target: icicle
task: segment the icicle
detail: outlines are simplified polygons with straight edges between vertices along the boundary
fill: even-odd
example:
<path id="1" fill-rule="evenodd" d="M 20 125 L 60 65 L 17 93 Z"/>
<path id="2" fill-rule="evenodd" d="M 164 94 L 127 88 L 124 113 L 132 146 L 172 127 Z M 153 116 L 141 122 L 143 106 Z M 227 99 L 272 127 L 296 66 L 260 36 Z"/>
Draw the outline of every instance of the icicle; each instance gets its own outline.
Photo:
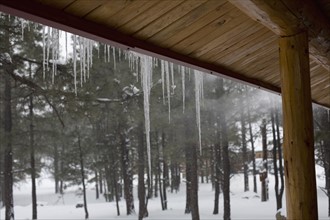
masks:
<path id="1" fill-rule="evenodd" d="M 55 29 L 52 29 L 51 35 L 52 39 L 51 47 L 52 57 L 51 56 L 52 60 L 52 84 L 54 84 L 54 80 L 55 68 L 55 41 L 54 43 L 55 39 Z"/>
<path id="2" fill-rule="evenodd" d="M 175 87 L 176 87 L 174 83 L 174 67 L 173 63 L 170 63 L 171 77 L 171 82 L 172 86 L 171 84 L 172 92 L 173 95 L 174 93 Z"/>
<path id="3" fill-rule="evenodd" d="M 98 60 L 100 57 L 100 43 L 97 42 L 96 45 L 97 43 L 96 48 L 97 48 Z"/>
<path id="4" fill-rule="evenodd" d="M 86 56 L 86 48 L 87 50 L 86 43 L 86 38 L 82 38 L 82 58 L 83 62 L 82 60 L 83 64 L 83 82 L 86 82 L 86 59 L 87 61 Z M 81 84 L 82 86 L 82 83 Z"/>
<path id="5" fill-rule="evenodd" d="M 54 60 L 55 65 L 55 69 L 54 73 L 56 77 L 57 73 L 57 67 L 59 58 L 60 50 L 60 30 L 56 30 L 55 35 L 56 39 L 55 40 L 55 56 L 54 58 L 55 62 Z"/>
<path id="6" fill-rule="evenodd" d="M 65 32 L 65 60 L 67 64 L 68 47 L 67 46 L 67 32 Z"/>
<path id="7" fill-rule="evenodd" d="M 165 70 L 166 82 L 167 92 L 168 106 L 168 110 L 169 122 L 170 124 L 171 114 L 171 107 L 170 98 L 171 94 L 170 89 L 170 81 L 169 68 L 169 64 L 166 60 L 165 63 Z"/>
<path id="8" fill-rule="evenodd" d="M 107 50 L 108 62 L 110 62 L 110 47 L 111 46 L 107 45 Z"/>
<path id="9" fill-rule="evenodd" d="M 107 62 L 107 47 L 104 43 L 104 62 Z"/>
<path id="10" fill-rule="evenodd" d="M 162 87 L 163 103 L 165 106 L 165 65 L 163 60 L 161 60 L 161 73 Z"/>
<path id="11" fill-rule="evenodd" d="M 75 93 L 77 96 L 77 82 L 76 77 L 77 79 L 76 66 L 76 35 L 74 35 L 73 38 L 74 38 L 73 47 L 73 60 L 74 76 L 74 87 Z"/>
<path id="12" fill-rule="evenodd" d="M 144 55 L 141 55 L 141 68 L 142 84 L 144 96 L 144 109 L 145 125 L 145 129 L 147 148 L 148 165 L 149 169 L 149 176 L 151 177 L 151 157 L 150 136 L 150 105 L 149 100 L 150 102 L 150 96 L 152 72 L 152 58 L 148 56 Z"/>
<path id="13" fill-rule="evenodd" d="M 23 19 L 20 19 L 21 25 L 21 40 L 24 41 L 24 30 L 25 26 L 24 21 Z"/>
<path id="14" fill-rule="evenodd" d="M 87 62 L 87 78 L 89 78 L 90 60 L 91 62 L 90 49 L 90 40 L 86 39 L 86 44 L 87 56 L 87 60 L 86 58 Z M 85 81 L 86 83 L 86 79 L 85 77 Z"/>
<path id="15" fill-rule="evenodd" d="M 93 65 L 93 49 L 94 41 L 90 40 L 89 39 L 90 53 L 90 67 L 94 66 Z M 89 74 L 88 77 L 89 79 Z"/>
<path id="16" fill-rule="evenodd" d="M 196 121 L 198 130 L 198 134 L 199 142 L 200 153 L 202 153 L 201 136 L 201 121 L 200 116 L 201 118 L 200 112 L 200 108 L 201 90 L 203 81 L 203 77 L 202 72 L 198 71 L 199 70 L 194 70 L 195 82 L 195 101 L 196 107 L 195 105 L 196 111 Z"/>
<path id="17" fill-rule="evenodd" d="M 155 58 L 153 58 L 154 64 L 153 62 L 154 66 L 154 67 L 158 67 L 158 58 L 153 57 Z"/>
<path id="18" fill-rule="evenodd" d="M 181 66 L 181 70 L 182 82 L 182 96 L 183 110 L 183 114 L 185 111 L 185 67 L 183 66 Z"/>
<path id="19" fill-rule="evenodd" d="M 139 78 L 138 75 L 139 70 L 138 72 L 139 68 L 139 59 L 136 58 L 135 61 L 135 69 L 137 73 L 136 76 L 137 83 Z"/>
<path id="20" fill-rule="evenodd" d="M 49 68 L 49 58 L 50 44 L 50 40 L 51 42 L 50 38 L 51 34 L 50 35 L 51 31 L 51 29 L 52 28 L 48 27 L 47 34 L 47 48 L 46 59 L 47 63 L 46 61 L 47 71 Z"/>
<path id="21" fill-rule="evenodd" d="M 115 47 L 112 47 L 113 51 L 113 56 L 114 66 L 114 70 L 116 70 L 116 58 L 115 51 Z"/>
<path id="22" fill-rule="evenodd" d="M 46 61 L 46 47 L 45 36 L 46 38 L 45 33 L 45 26 L 43 26 L 42 29 L 42 33 L 43 49 L 43 79 L 45 79 L 45 75 Z"/>
<path id="23" fill-rule="evenodd" d="M 82 60 L 83 52 L 83 48 L 82 37 L 79 37 L 79 51 L 80 67 L 80 85 L 82 88 L 83 76 L 83 58 Z"/>

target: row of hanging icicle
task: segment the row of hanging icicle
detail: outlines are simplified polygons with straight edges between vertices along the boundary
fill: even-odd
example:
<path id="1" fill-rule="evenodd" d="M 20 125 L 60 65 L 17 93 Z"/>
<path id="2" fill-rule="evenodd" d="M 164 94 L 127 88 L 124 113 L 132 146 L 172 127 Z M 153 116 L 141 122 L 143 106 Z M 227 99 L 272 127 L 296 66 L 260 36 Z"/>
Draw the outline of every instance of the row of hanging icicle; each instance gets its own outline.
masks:
<path id="1" fill-rule="evenodd" d="M 46 74 L 51 68 L 52 78 L 52 83 L 54 83 L 58 65 L 62 63 L 67 63 L 69 59 L 72 59 L 73 66 L 74 90 L 77 95 L 77 90 L 78 80 L 81 87 L 90 77 L 90 70 L 93 64 L 93 51 L 95 47 L 100 58 L 100 43 L 80 36 L 75 35 L 46 26 L 42 26 L 43 66 L 43 78 L 46 79 Z M 143 90 L 145 126 L 145 130 L 149 171 L 151 172 L 151 158 L 150 135 L 150 96 L 153 85 L 153 81 L 152 77 L 154 67 L 158 65 L 159 60 L 149 56 L 126 50 L 124 50 L 124 57 L 128 60 L 130 69 L 135 72 L 136 80 L 139 81 L 139 72 L 140 70 L 141 83 Z M 174 71 L 175 67 L 173 63 L 164 60 L 160 60 L 161 78 L 158 82 L 162 84 L 162 90 L 163 104 L 168 106 L 168 121 L 171 122 L 171 98 L 174 94 L 176 89 Z M 203 73 L 194 69 L 195 97 L 196 121 L 198 132 L 199 145 L 201 154 L 202 151 L 201 146 L 201 121 L 200 117 L 201 101 L 203 97 Z M 120 62 L 122 50 L 105 44 L 104 47 L 104 62 L 111 62 L 111 54 L 114 68 L 116 70 L 116 50 L 118 53 L 118 58 Z M 189 80 L 191 69 L 177 65 L 177 72 L 181 75 L 182 97 L 182 111 L 185 112 L 185 90 L 186 72 L 189 71 Z M 23 19 L 19 19 L 22 26 L 22 41 L 24 34 L 24 29 L 30 25 Z M 71 49 L 69 46 L 71 43 Z"/>

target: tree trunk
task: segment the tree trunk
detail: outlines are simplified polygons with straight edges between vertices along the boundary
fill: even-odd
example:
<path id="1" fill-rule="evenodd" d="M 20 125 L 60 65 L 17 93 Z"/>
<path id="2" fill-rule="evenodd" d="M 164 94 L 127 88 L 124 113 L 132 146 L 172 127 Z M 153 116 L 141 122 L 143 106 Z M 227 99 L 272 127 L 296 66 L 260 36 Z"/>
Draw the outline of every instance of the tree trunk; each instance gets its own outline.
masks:
<path id="1" fill-rule="evenodd" d="M 60 180 L 59 175 L 59 156 L 58 147 L 56 143 L 55 142 L 54 140 L 54 176 L 55 188 L 55 192 L 56 194 L 59 193 L 59 178 Z"/>
<path id="2" fill-rule="evenodd" d="M 158 138 L 158 132 L 156 132 L 157 142 L 156 141 L 157 147 L 157 159 L 158 157 L 157 166 L 158 176 L 157 180 L 158 178 L 159 191 L 161 204 L 162 210 L 165 210 L 164 203 L 162 183 L 161 172 L 162 153 L 161 152 L 160 153 L 161 149 L 159 145 Z"/>
<path id="3" fill-rule="evenodd" d="M 5 78 L 4 105 L 4 126 L 5 140 L 5 144 L 4 175 L 4 183 L 5 187 L 4 189 L 5 205 L 6 209 L 5 214 L 5 220 L 10 220 L 14 219 L 13 193 L 13 175 L 12 168 L 13 164 L 12 145 L 12 121 L 11 98 L 11 80 L 9 74 L 5 74 Z"/>
<path id="4" fill-rule="evenodd" d="M 192 220 L 199 220 L 200 218 L 199 214 L 198 197 L 198 169 L 197 146 L 193 146 L 191 156 L 192 156 L 191 161 L 191 198 L 190 200 L 191 204 L 191 208 Z"/>
<path id="5" fill-rule="evenodd" d="M 261 130 L 262 139 L 263 155 L 263 166 L 261 171 L 260 169 L 260 173 L 261 187 L 261 202 L 268 201 L 268 183 L 267 185 L 268 178 L 268 164 L 267 160 L 268 156 L 267 141 L 266 124 L 266 120 L 264 118 L 262 123 Z"/>
<path id="6" fill-rule="evenodd" d="M 221 151 L 220 140 L 218 140 L 216 144 L 215 143 L 214 148 L 215 156 L 214 154 L 215 160 L 215 167 L 214 186 L 215 194 L 214 203 L 214 207 L 213 214 L 218 214 L 219 212 L 219 199 L 220 191 L 221 173 L 221 162 L 222 164 L 221 155 Z M 219 136 L 219 134 L 217 132 L 217 137 L 220 137 Z"/>
<path id="7" fill-rule="evenodd" d="M 248 118 L 249 130 L 250 140 L 252 151 L 252 157 L 253 173 L 253 187 L 254 185 L 253 190 L 256 194 L 257 192 L 257 185 L 256 170 L 255 153 L 254 141 L 252 129 L 251 120 L 250 112 L 250 108 L 248 106 Z"/>
<path id="8" fill-rule="evenodd" d="M 103 180 L 102 169 L 100 169 L 99 174 L 99 192 L 102 196 L 103 192 Z"/>
<path id="9" fill-rule="evenodd" d="M 118 166 L 119 162 L 115 155 L 118 155 L 118 148 L 116 147 L 110 154 L 110 161 L 112 161 L 108 164 L 111 164 L 111 171 L 109 172 L 112 178 L 112 189 L 113 187 L 114 197 L 116 202 L 117 216 L 120 216 L 120 208 L 119 204 L 120 198 L 119 192 L 121 191 L 117 188 L 119 188 L 118 173 Z M 101 173 L 101 172 L 102 171 L 98 172 Z"/>
<path id="10" fill-rule="evenodd" d="M 159 176 L 158 178 L 159 174 L 158 166 L 158 162 L 157 160 L 157 165 L 155 166 L 157 166 L 156 170 L 157 170 L 155 174 L 154 173 L 155 178 L 154 189 L 154 197 L 157 198 L 158 196 L 158 188 Z"/>
<path id="11" fill-rule="evenodd" d="M 159 164 L 160 159 L 159 150 L 158 133 L 158 131 L 156 131 L 155 134 L 155 138 L 156 152 L 155 161 L 156 169 L 155 176 L 154 193 L 154 197 L 157 198 L 158 196 L 159 180 L 160 171 Z"/>
<path id="12" fill-rule="evenodd" d="M 12 139 L 12 109 L 11 78 L 10 74 L 6 73 L 4 77 L 5 82 L 4 95 L 4 137 L 5 141 L 4 145 L 4 201 L 6 210 L 5 211 L 5 220 L 13 220 L 14 218 L 13 190 L 13 162 Z M 5 30 L 5 36 L 2 40 L 5 42 L 5 46 L 4 50 L 9 52 L 10 47 L 9 38 L 9 31 L 10 30 Z M 13 72 L 12 69 L 5 65 L 5 71 Z M 5 23 L 8 24 L 8 29 L 10 25 L 8 16 L 7 15 Z"/>
<path id="13" fill-rule="evenodd" d="M 186 201 L 185 214 L 187 214 L 191 213 L 191 168 L 192 170 L 191 163 L 191 155 L 190 157 L 191 152 L 188 146 L 186 144 L 185 148 L 185 152 L 186 170 Z"/>
<path id="14" fill-rule="evenodd" d="M 229 146 L 227 134 L 227 125 L 225 115 L 226 114 L 222 112 L 220 115 L 220 119 L 222 143 L 222 151 L 223 171 L 223 190 L 224 210 L 223 219 L 226 220 L 230 220 L 231 218 L 230 197 L 230 163 Z"/>
<path id="15" fill-rule="evenodd" d="M 118 185 L 117 180 L 117 171 L 114 167 L 113 172 L 113 176 L 112 174 L 114 184 L 115 198 L 116 202 L 117 216 L 120 216 L 120 212 L 119 201 L 120 200 L 119 197 Z"/>
<path id="16" fill-rule="evenodd" d="M 89 217 L 89 215 L 87 205 L 86 190 L 85 179 L 84 164 L 84 160 L 83 153 L 81 145 L 80 134 L 78 134 L 78 142 L 79 154 L 80 164 L 81 180 L 83 188 L 83 197 L 84 207 L 85 215 L 85 219 L 88 219 Z"/>
<path id="17" fill-rule="evenodd" d="M 280 135 L 279 126 L 279 111 L 277 107 L 275 105 L 275 123 L 276 125 L 277 141 L 278 154 L 279 160 L 279 165 L 280 181 L 281 185 L 279 195 L 279 200 L 281 204 L 281 208 L 282 206 L 282 201 L 284 190 L 284 177 L 283 164 L 282 151 L 282 147 Z"/>
<path id="18" fill-rule="evenodd" d="M 273 164 L 274 168 L 275 186 L 274 185 L 276 201 L 277 210 L 278 210 L 282 208 L 282 206 L 279 194 L 279 184 L 278 175 L 277 158 L 277 143 L 278 143 L 276 138 L 275 123 L 274 114 L 275 114 L 274 110 L 274 106 L 271 110 L 271 122 L 272 126 L 273 144 L 273 152 L 272 150 L 273 156 Z"/>
<path id="19" fill-rule="evenodd" d="M 144 172 L 145 167 L 144 146 L 144 140 L 143 127 L 141 124 L 139 127 L 140 132 L 139 135 L 140 142 L 139 140 L 138 149 L 138 190 L 139 208 L 139 212 L 138 219 L 141 220 L 149 215 L 148 214 L 146 203 L 145 181 L 144 178 L 145 170 Z"/>
<path id="20" fill-rule="evenodd" d="M 127 144 L 125 135 L 121 134 L 121 160 L 122 172 L 124 183 L 124 194 L 126 202 L 126 211 L 127 215 L 131 215 L 134 211 L 133 188 L 132 181 L 132 174 L 129 165 L 129 150 Z"/>
<path id="21" fill-rule="evenodd" d="M 96 199 L 99 199 L 99 184 L 98 186 L 99 180 L 99 176 L 97 171 L 96 170 L 94 171 L 95 175 L 95 187 L 96 191 L 95 189 L 96 193 Z"/>
<path id="22" fill-rule="evenodd" d="M 165 138 L 165 134 L 166 133 L 162 132 L 162 149 L 163 167 L 163 196 L 164 206 L 164 210 L 167 210 L 167 188 L 169 184 L 168 183 L 168 177 L 169 175 L 167 163 L 165 155 Z"/>
<path id="23" fill-rule="evenodd" d="M 248 161 L 247 152 L 246 135 L 245 118 L 244 113 L 242 108 L 241 111 L 240 115 L 241 119 L 241 133 L 242 149 L 243 165 L 244 183 L 244 192 L 249 191 L 249 187 L 248 170 Z"/>
<path id="24" fill-rule="evenodd" d="M 31 94 L 29 98 L 29 110 L 30 128 L 30 132 L 29 130 L 30 136 L 30 166 L 31 172 L 32 192 L 32 220 L 37 219 L 37 204 L 36 185 L 36 178 L 35 159 L 34 132 L 33 117 L 34 119 L 33 107 L 34 109 L 33 102 L 33 95 Z M 31 62 L 29 65 L 30 77 L 30 79 L 32 79 L 32 75 Z"/>
<path id="25" fill-rule="evenodd" d="M 60 164 L 60 184 L 59 188 L 60 194 L 64 194 L 64 186 L 63 182 L 64 168 L 64 156 L 65 148 L 64 144 L 62 144 L 61 149 L 61 155 L 60 159 L 61 157 Z"/>

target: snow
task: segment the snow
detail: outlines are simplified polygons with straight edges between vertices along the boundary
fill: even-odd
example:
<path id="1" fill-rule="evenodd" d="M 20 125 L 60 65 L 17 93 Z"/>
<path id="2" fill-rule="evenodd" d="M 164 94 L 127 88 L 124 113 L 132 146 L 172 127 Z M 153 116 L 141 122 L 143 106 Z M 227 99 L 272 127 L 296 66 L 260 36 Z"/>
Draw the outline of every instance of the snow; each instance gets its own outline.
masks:
<path id="1" fill-rule="evenodd" d="M 54 194 L 54 183 L 52 179 L 48 177 L 38 179 L 37 191 L 39 204 L 44 206 L 38 206 L 38 215 L 39 219 L 84 219 L 84 210 L 81 208 L 76 208 L 76 204 L 82 200 L 82 196 L 78 194 L 79 190 L 78 186 L 74 187 L 68 187 L 62 197 L 58 194 Z M 252 192 L 244 192 L 244 179 L 243 174 L 236 174 L 231 179 L 231 209 L 232 219 L 275 219 L 276 212 L 276 203 L 274 189 L 274 176 L 270 174 L 269 197 L 269 202 L 261 202 L 260 193 L 256 194 Z M 148 206 L 149 216 L 147 219 L 157 220 L 168 219 L 191 219 L 191 215 L 184 214 L 185 202 L 185 186 L 183 182 L 178 193 L 168 193 L 168 210 L 162 212 L 161 207 L 160 198 L 153 198 L 149 200 Z M 88 210 L 90 214 L 90 219 L 137 219 L 137 214 L 127 217 L 125 211 L 126 207 L 123 198 L 120 202 L 120 206 L 121 216 L 117 216 L 116 209 L 116 202 L 107 203 L 102 196 L 97 201 L 95 198 L 95 188 L 90 183 L 87 187 Z M 16 219 L 22 219 L 26 220 L 31 219 L 32 212 L 30 192 L 31 186 L 31 182 L 29 179 L 27 182 L 21 183 L 14 188 L 14 195 L 15 213 Z M 220 194 L 220 211 L 219 215 L 212 215 L 213 209 L 214 194 L 210 183 L 199 184 L 199 206 L 201 219 L 222 219 L 222 213 L 223 201 L 222 194 Z M 328 219 L 327 214 L 327 197 L 322 191 L 318 189 L 319 219 Z M 323 168 L 316 166 L 317 175 L 322 175 Z M 282 215 L 286 213 L 285 204 L 285 196 L 284 194 L 283 201 Z M 1 208 L 1 219 L 4 219 L 4 208 Z M 137 194 L 137 187 L 135 182 L 134 187 L 134 193 Z M 249 177 L 251 187 L 253 183 L 252 176 Z M 258 189 L 260 192 L 260 183 L 258 180 Z M 135 207 L 138 207 L 138 202 L 135 200 Z M 325 183 L 322 179 L 319 183 Z"/>

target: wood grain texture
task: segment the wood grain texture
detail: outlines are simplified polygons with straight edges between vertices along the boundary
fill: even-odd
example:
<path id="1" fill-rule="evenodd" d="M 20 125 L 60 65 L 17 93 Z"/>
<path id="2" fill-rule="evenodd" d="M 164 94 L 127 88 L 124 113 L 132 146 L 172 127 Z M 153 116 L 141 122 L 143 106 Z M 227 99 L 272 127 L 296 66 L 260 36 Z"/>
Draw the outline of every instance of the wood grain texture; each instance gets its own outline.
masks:
<path id="1" fill-rule="evenodd" d="M 311 99 L 308 42 L 308 36 L 306 31 L 293 36 L 280 38 L 280 68 L 282 84 L 282 99 L 283 111 L 284 133 L 284 152 L 286 197 L 287 211 L 287 219 L 305 220 L 318 219 L 315 169 L 314 150 L 313 123 Z"/>
<path id="2" fill-rule="evenodd" d="M 290 36 L 306 30 L 308 31 L 310 48 L 310 53 L 325 67 L 330 66 L 330 20 L 325 16 L 323 12 L 313 0 L 266 0 L 268 1 L 260 0 L 228 0 L 243 12 L 253 19 L 259 22 L 280 36 Z"/>
<path id="3" fill-rule="evenodd" d="M 66 30 L 114 45 L 122 44 L 134 50 L 160 55 L 159 57 L 179 60 L 203 69 L 207 72 L 222 72 L 226 75 L 255 84 L 259 86 L 263 85 L 267 88 L 278 92 L 280 87 L 280 79 L 277 34 L 262 24 L 262 20 L 252 19 L 232 4 L 226 0 L 14 0 L 0 0 L 0 11 L 2 4 L 34 14 L 42 18 L 38 20 L 43 22 L 47 19 L 54 22 L 44 22 L 48 24 L 55 23 L 55 27 L 62 27 Z M 316 56 L 317 51 L 313 51 L 312 46 L 310 64 L 313 101 L 330 107 L 330 93 L 329 89 L 330 77 L 325 67 L 320 61 L 322 57 Z M 303 12 L 314 14 L 315 10 L 294 7 L 298 0 L 241 0 L 240 3 L 253 4 L 265 4 L 269 6 L 266 14 L 261 14 L 265 20 L 270 19 L 267 14 L 274 10 L 285 10 L 284 6 L 295 11 L 303 10 Z M 278 29 L 300 30 L 301 26 L 293 26 L 284 20 Z M 312 22 L 308 27 L 312 30 L 317 29 L 321 37 L 318 42 L 327 42 L 330 38 L 324 38 L 322 29 L 316 28 Z M 301 21 L 301 13 L 293 16 L 284 12 L 282 16 Z M 316 0 L 327 12 L 328 0 Z M 321 48 L 321 53 L 328 53 L 326 43 Z M 308 5 L 311 0 L 304 0 Z M 40 3 L 45 7 L 39 7 Z M 311 40 L 310 45 L 315 43 Z"/>
<path id="4" fill-rule="evenodd" d="M 66 7 L 65 7 L 64 11 L 68 13 L 70 13 L 78 17 L 83 17 L 87 15 L 97 8 L 101 6 L 107 2 L 107 0 L 97 0 L 93 1 L 83 0 L 77 0 L 75 1 Z M 58 1 L 56 2 L 60 2 L 62 1 Z"/>

